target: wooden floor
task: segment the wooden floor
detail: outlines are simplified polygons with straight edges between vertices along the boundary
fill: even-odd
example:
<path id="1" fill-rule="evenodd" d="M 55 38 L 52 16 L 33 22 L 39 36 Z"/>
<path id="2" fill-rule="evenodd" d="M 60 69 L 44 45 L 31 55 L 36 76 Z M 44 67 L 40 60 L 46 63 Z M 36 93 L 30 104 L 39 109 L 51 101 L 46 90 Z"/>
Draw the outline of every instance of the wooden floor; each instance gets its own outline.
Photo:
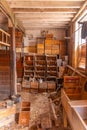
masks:
<path id="1" fill-rule="evenodd" d="M 5 126 L 2 128 L 0 130 L 71 130 L 69 126 L 69 128 L 64 128 L 63 126 L 63 122 L 62 109 L 60 97 L 60 92 L 58 93 L 55 92 L 50 94 L 51 93 L 33 93 L 21 92 L 20 95 L 21 93 L 22 102 L 27 101 L 29 101 L 31 105 L 30 106 L 30 112 L 31 116 L 30 114 L 29 126 L 25 127 L 22 125 L 21 125 L 18 123 L 19 117 L 15 117 L 18 118 L 18 119 L 16 119 L 16 122 L 13 122 L 11 123 L 7 126 Z M 48 106 L 50 106 L 49 99 L 51 99 L 54 105 L 55 111 L 54 113 L 51 108 Z M 57 119 L 55 119 L 55 114 L 56 112 Z M 39 120 L 39 124 L 38 122 Z M 20 105 L 19 106 L 20 108 Z"/>

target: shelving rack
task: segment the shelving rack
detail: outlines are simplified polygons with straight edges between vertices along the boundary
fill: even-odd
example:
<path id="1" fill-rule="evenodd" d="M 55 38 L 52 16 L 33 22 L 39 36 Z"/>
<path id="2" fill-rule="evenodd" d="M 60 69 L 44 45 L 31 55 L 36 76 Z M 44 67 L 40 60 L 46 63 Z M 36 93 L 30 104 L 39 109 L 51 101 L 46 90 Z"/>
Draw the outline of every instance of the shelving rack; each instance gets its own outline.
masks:
<path id="1" fill-rule="evenodd" d="M 11 78 L 10 73 L 10 47 L 9 49 L 10 45 L 10 34 L 1 29 L 0 30 L 0 47 L 1 45 L 0 52 L 0 92 L 1 100 L 3 100 L 3 99 L 8 97 L 10 95 L 10 91 L 11 85 L 10 87 L 11 83 L 10 85 Z"/>
<path id="2" fill-rule="evenodd" d="M 9 38 L 10 38 L 10 34 L 1 29 L 0 30 L 0 44 L 4 46 L 10 47 Z"/>
<path id="3" fill-rule="evenodd" d="M 57 55 L 39 55 L 35 54 L 33 55 L 25 55 L 24 58 L 24 79 L 29 80 L 30 74 L 33 74 L 34 78 L 38 80 L 40 79 L 44 79 L 42 80 L 44 81 L 48 80 L 47 81 L 51 80 L 56 81 L 57 75 L 57 70 L 58 72 L 57 67 Z"/>
<path id="4" fill-rule="evenodd" d="M 44 80 L 45 80 L 46 74 L 46 59 L 45 55 L 35 55 L 35 77 L 36 79 L 40 79 L 40 78 Z"/>
<path id="5" fill-rule="evenodd" d="M 46 55 L 47 69 L 46 81 L 47 80 L 55 80 L 56 82 L 57 72 L 57 56 L 55 55 Z"/>
<path id="6" fill-rule="evenodd" d="M 24 79 L 29 80 L 30 75 L 32 74 L 34 77 L 34 71 L 35 73 L 34 68 L 34 55 L 25 55 L 24 58 Z"/>

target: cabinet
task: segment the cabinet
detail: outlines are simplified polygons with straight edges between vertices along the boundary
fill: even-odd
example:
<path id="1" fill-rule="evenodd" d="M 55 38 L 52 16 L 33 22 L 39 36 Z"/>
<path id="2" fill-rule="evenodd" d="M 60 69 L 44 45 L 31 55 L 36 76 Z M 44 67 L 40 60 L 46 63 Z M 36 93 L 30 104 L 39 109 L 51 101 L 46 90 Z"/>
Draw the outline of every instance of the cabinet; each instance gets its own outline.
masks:
<path id="1" fill-rule="evenodd" d="M 47 67 L 47 75 L 46 79 L 49 80 L 56 80 L 57 74 L 57 56 L 55 55 L 46 55 L 46 59 Z"/>
<path id="2" fill-rule="evenodd" d="M 39 78 L 44 79 L 45 79 L 46 75 L 46 59 L 45 55 L 35 55 L 35 78 L 37 79 L 41 79 Z"/>
<path id="3" fill-rule="evenodd" d="M 30 75 L 32 74 L 34 77 L 34 55 L 25 55 L 24 58 L 24 79 L 29 80 Z"/>

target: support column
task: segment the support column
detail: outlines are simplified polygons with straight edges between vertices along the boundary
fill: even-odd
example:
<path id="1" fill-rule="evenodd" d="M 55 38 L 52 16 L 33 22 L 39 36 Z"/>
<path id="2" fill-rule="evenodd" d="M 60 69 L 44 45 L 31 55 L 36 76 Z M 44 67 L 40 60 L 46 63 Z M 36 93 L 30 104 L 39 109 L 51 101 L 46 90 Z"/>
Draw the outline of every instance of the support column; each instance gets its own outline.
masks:
<path id="1" fill-rule="evenodd" d="M 11 27 L 9 28 L 10 36 L 10 45 L 11 43 L 10 52 L 10 66 L 11 70 L 10 68 L 11 72 L 10 75 L 11 73 L 11 83 L 10 92 L 10 96 L 13 95 L 17 94 L 17 86 L 16 82 L 17 84 L 17 79 L 16 66 L 16 53 L 15 40 L 15 27 Z"/>

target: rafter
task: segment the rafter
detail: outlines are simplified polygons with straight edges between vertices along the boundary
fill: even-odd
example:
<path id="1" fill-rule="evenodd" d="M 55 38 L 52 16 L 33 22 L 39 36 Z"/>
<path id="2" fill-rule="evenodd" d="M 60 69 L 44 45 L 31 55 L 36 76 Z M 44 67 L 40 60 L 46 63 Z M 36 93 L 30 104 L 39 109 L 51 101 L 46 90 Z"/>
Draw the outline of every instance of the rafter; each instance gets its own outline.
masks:
<path id="1" fill-rule="evenodd" d="M 20 13 L 15 15 L 17 16 L 15 17 L 22 18 L 39 18 L 37 19 L 42 18 L 60 18 L 58 17 L 62 18 L 61 17 L 65 18 L 69 17 L 67 18 L 71 18 L 75 15 L 72 14 L 68 14 L 64 13 L 63 14 L 57 13 L 58 14 L 52 13 L 48 14 L 50 13 L 37 13 L 39 14 L 34 13 L 30 13 L 24 14 L 23 12 L 20 16 Z"/>
<path id="2" fill-rule="evenodd" d="M 9 2 L 11 8 L 80 8 L 80 6 L 81 6 L 83 2 L 82 1 L 76 2 L 78 1 L 70 1 L 66 2 L 68 1 L 63 2 L 59 1 L 20 1 L 22 2 L 18 1 L 13 1 Z"/>
<path id="3" fill-rule="evenodd" d="M 48 0 L 6 0 L 9 1 L 20 1 L 18 2 L 27 1 L 41 1 L 39 2 L 44 1 L 50 1 Z M 49 0 L 52 1 L 65 1 L 63 2 L 68 1 L 66 2 L 70 1 L 68 2 L 72 1 L 70 2 L 78 1 L 76 2 L 84 1 L 86 0 Z"/>
<path id="4" fill-rule="evenodd" d="M 41 8 L 43 9 L 39 8 L 12 8 L 13 12 L 16 13 L 33 13 L 31 12 L 36 13 L 46 12 L 49 13 L 75 13 L 79 10 L 77 9 L 73 8 L 75 9 L 71 8 Z"/>

